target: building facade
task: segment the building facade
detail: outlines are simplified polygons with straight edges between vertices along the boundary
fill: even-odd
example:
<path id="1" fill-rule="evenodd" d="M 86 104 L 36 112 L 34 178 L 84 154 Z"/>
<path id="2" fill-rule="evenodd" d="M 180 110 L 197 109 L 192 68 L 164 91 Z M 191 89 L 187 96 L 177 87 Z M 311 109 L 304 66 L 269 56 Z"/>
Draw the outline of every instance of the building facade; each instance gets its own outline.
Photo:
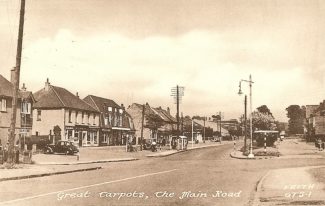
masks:
<path id="1" fill-rule="evenodd" d="M 51 85 L 49 81 L 47 80 L 44 88 L 35 93 L 34 97 L 36 101 L 33 108 L 33 125 L 32 134 L 35 136 L 50 136 L 52 142 L 55 142 L 59 140 L 66 140 L 71 141 L 80 146 L 99 146 L 99 112 L 94 108 L 83 100 L 79 98 L 78 94 L 75 95 L 63 88 Z"/>
<path id="2" fill-rule="evenodd" d="M 110 99 L 99 97 L 93 95 L 89 95 L 83 99 L 100 113 L 100 121 L 99 140 L 99 144 L 103 146 L 108 146 L 124 145 L 128 142 L 132 142 L 135 144 L 137 143 L 135 138 L 135 131 L 132 118 L 125 110 L 123 103 L 120 107 L 117 103 Z"/>
<path id="3" fill-rule="evenodd" d="M 306 110 L 306 115 L 305 113 L 306 119 L 304 129 L 305 133 L 307 137 L 307 140 L 312 141 L 314 141 L 316 137 L 317 138 L 321 138 L 325 141 L 325 100 L 318 105 L 307 105 L 305 106 Z"/>
<path id="4" fill-rule="evenodd" d="M 31 136 L 32 122 L 32 106 L 34 102 L 34 98 L 31 92 L 27 91 L 24 84 L 23 85 L 22 89 L 19 90 L 18 97 L 17 107 L 16 126 L 16 132 L 15 143 L 17 144 L 21 143 L 22 145 L 25 138 Z M 1 75 L 0 76 L 0 145 L 6 145 L 8 141 L 9 135 L 9 131 L 11 120 L 12 111 L 13 89 L 13 84 Z"/>

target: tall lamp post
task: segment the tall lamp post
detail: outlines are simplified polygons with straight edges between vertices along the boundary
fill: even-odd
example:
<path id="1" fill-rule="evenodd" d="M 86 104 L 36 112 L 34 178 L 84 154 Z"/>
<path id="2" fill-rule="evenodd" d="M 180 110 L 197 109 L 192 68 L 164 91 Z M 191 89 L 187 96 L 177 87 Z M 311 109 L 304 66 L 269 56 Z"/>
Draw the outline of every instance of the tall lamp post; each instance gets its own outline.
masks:
<path id="1" fill-rule="evenodd" d="M 250 91 L 250 152 L 248 156 L 248 158 L 254 158 L 253 149 L 253 139 L 252 122 L 252 85 L 254 82 L 252 80 L 251 74 L 249 77 L 249 80 L 240 80 L 239 85 L 239 90 L 238 94 L 240 95 L 242 94 L 241 87 L 241 82 L 245 82 L 249 83 Z"/>

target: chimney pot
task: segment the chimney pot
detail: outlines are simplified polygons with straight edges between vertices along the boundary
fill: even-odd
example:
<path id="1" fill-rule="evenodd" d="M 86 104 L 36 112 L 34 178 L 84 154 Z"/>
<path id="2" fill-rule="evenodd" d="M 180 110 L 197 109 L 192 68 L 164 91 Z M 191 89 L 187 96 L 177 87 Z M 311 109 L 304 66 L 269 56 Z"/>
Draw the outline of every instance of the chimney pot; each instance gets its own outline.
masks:
<path id="1" fill-rule="evenodd" d="M 76 95 L 79 99 L 79 95 L 78 92 L 76 92 Z"/>
<path id="2" fill-rule="evenodd" d="M 25 87 L 25 83 L 23 83 L 22 90 L 22 91 L 26 91 L 28 89 Z"/>
<path id="3" fill-rule="evenodd" d="M 15 74 L 15 66 L 11 71 L 11 75 L 10 79 L 11 77 L 10 81 L 13 85 L 14 84 Z"/>
<path id="4" fill-rule="evenodd" d="M 49 79 L 48 77 L 45 83 L 45 91 L 49 91 L 50 81 L 49 83 Z"/>

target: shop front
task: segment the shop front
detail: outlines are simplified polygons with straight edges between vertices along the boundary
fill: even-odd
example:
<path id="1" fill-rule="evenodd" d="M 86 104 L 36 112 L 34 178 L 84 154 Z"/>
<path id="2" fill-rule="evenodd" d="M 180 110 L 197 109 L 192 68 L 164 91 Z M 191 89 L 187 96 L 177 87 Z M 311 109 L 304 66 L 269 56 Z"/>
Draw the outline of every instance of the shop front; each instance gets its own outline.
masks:
<path id="1" fill-rule="evenodd" d="M 109 138 L 109 145 L 115 146 L 124 145 L 126 144 L 126 141 L 133 141 L 133 136 L 130 131 L 130 128 L 125 128 L 113 127 L 112 129 L 111 136 Z"/>
<path id="2" fill-rule="evenodd" d="M 74 142 L 74 144 L 80 146 L 78 147 L 89 146 L 97 146 L 99 145 L 98 140 L 98 128 L 90 128 L 87 126 L 77 126 L 73 127 L 71 126 L 67 126 L 65 130 L 65 135 L 66 140 Z"/>

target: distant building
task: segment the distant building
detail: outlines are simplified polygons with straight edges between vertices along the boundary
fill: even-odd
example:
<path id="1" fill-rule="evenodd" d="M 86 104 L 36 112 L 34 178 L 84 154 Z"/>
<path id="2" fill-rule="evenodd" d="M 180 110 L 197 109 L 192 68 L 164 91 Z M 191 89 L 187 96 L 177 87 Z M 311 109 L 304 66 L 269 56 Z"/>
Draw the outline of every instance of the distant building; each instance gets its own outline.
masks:
<path id="1" fill-rule="evenodd" d="M 316 138 L 321 137 L 324 141 L 325 139 L 325 100 L 318 105 L 306 105 L 306 118 L 305 131 L 307 135 L 308 140 L 312 141 Z"/>
<path id="2" fill-rule="evenodd" d="M 24 83 L 22 89 L 19 90 L 18 97 L 17 107 L 16 126 L 16 145 L 20 139 L 22 141 L 24 137 L 28 137 L 31 135 L 32 121 L 32 107 L 34 102 L 34 98 L 31 92 L 26 90 Z M 0 145 L 4 145 L 7 144 L 9 136 L 9 131 L 11 120 L 12 109 L 13 89 L 13 84 L 1 75 L 0 76 Z M 13 74 L 14 70 L 11 70 L 12 74 Z"/>
<path id="3" fill-rule="evenodd" d="M 211 139 L 213 133 L 219 133 L 220 135 L 220 123 L 218 123 L 214 121 L 206 121 L 202 120 L 194 119 L 194 122 L 202 127 L 202 131 L 201 132 L 204 136 L 203 127 L 212 129 L 212 133 L 210 136 L 208 135 L 202 138 L 206 138 L 205 140 Z M 221 136 L 224 137 L 229 136 L 229 131 L 221 126 Z"/>
<path id="4" fill-rule="evenodd" d="M 83 100 L 79 98 L 78 94 L 75 95 L 63 88 L 51 85 L 47 78 L 44 88 L 36 92 L 34 95 L 36 102 L 33 108 L 33 124 L 32 135 L 39 136 L 49 135 L 53 137 L 53 141 L 64 140 L 69 140 L 80 146 L 99 146 L 99 112 Z"/>
<path id="5" fill-rule="evenodd" d="M 100 113 L 100 117 L 99 144 L 102 145 L 125 145 L 127 141 L 133 142 L 135 145 L 136 141 L 134 137 L 135 131 L 132 118 L 125 110 L 123 104 L 120 106 L 112 100 L 106 98 L 98 97 L 93 95 L 89 95 L 83 99 Z"/>
<path id="6" fill-rule="evenodd" d="M 150 106 L 147 102 L 145 105 L 134 103 L 128 107 L 126 111 L 130 114 L 133 120 L 134 126 L 136 130 L 135 134 L 139 143 L 141 138 L 142 122 L 142 117 L 143 109 L 144 107 L 143 139 L 155 139 L 160 142 L 160 141 L 165 140 L 167 143 L 170 139 L 170 138 L 176 130 L 177 120 L 171 115 L 168 107 L 166 111 L 160 107 L 155 108 Z M 162 126 L 158 128 L 158 131 L 154 131 L 149 125 L 153 122 L 150 122 L 150 115 L 156 115 L 158 121 L 162 122 Z"/>

